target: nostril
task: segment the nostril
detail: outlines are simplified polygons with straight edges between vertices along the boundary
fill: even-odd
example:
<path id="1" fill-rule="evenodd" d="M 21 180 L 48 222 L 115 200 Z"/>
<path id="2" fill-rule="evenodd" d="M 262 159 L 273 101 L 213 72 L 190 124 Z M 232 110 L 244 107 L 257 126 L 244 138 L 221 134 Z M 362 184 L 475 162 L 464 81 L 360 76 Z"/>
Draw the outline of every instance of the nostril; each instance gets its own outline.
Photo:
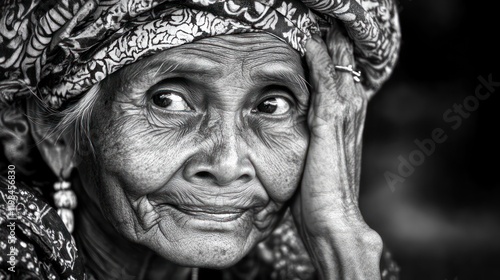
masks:
<path id="1" fill-rule="evenodd" d="M 247 182 L 251 180 L 251 176 L 247 174 L 242 174 L 244 175 L 241 175 L 239 179 L 243 181 Z"/>
<path id="2" fill-rule="evenodd" d="M 209 172 L 205 171 L 201 171 L 195 174 L 195 176 L 199 178 L 205 179 L 214 178 L 214 176 Z"/>
<path id="3" fill-rule="evenodd" d="M 241 180 L 246 181 L 246 182 L 251 180 L 251 176 L 247 174 L 241 174 L 238 178 L 234 178 L 230 176 L 229 177 L 225 177 L 223 173 L 218 176 L 219 174 L 210 172 L 208 171 L 199 171 L 193 176 L 199 180 L 210 181 L 211 181 L 216 184 L 221 185 L 225 185 L 230 183 L 234 180 Z"/>

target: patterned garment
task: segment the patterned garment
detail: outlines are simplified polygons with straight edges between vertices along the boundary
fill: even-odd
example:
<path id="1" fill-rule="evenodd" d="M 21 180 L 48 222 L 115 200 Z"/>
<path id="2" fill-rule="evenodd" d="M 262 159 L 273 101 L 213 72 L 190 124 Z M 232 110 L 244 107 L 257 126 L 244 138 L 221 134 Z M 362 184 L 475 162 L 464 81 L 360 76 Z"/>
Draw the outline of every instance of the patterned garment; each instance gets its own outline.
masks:
<path id="1" fill-rule="evenodd" d="M 377 90 L 392 71 L 398 54 L 400 37 L 396 7 L 392 0 L 261 0 L 257 1 L 239 0 L 188 0 L 182 1 L 160 0 L 4 0 L 0 7 L 0 100 L 11 103 L 15 98 L 36 93 L 52 108 L 60 108 L 64 101 L 80 95 L 112 73 L 142 58 L 179 45 L 210 36 L 248 32 L 265 32 L 273 35 L 287 43 L 303 55 L 305 43 L 312 33 L 319 32 L 320 26 L 330 28 L 334 18 L 343 22 L 355 44 L 357 67 L 363 71 L 363 83 L 368 90 Z"/>
<path id="2" fill-rule="evenodd" d="M 5 183 L 7 178 L 1 177 L 0 188 L 0 279 L 4 280 L 33 279 L 65 279 L 69 280 L 84 279 L 91 280 L 85 275 L 82 259 L 78 257 L 76 244 L 72 236 L 67 230 L 57 212 L 33 190 L 20 184 L 16 184 L 16 189 L 9 189 Z"/>

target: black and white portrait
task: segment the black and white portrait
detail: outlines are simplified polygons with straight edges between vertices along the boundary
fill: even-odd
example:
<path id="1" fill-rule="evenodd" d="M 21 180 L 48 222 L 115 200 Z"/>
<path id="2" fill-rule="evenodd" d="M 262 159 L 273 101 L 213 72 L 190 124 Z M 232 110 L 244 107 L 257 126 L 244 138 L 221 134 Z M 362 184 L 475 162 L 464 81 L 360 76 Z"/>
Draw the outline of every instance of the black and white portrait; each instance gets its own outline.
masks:
<path id="1" fill-rule="evenodd" d="M 325 280 L 496 279 L 500 274 L 491 267 L 500 258 L 498 210 L 494 163 L 495 144 L 493 108 L 500 79 L 489 61 L 493 46 L 475 46 L 494 37 L 487 7 L 476 4 L 469 10 L 465 1 L 329 0 L 9 0 L 0 2 L 0 279 L 137 280 L 202 280 L 321 279 Z"/>

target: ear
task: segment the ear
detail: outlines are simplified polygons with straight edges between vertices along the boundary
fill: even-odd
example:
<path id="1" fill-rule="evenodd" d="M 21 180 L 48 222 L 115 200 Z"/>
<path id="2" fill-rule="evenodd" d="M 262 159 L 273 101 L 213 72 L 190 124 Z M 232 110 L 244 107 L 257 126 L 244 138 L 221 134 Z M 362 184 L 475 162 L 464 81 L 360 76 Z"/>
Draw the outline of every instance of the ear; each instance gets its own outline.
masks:
<path id="1" fill-rule="evenodd" d="M 41 155 L 50 168 L 56 176 L 64 178 L 69 178 L 73 169 L 75 166 L 73 161 L 74 153 L 74 149 L 69 137 L 67 137 L 68 133 L 55 133 L 52 126 L 47 122 L 43 109 L 31 98 L 27 103 L 27 113 L 30 125 L 30 130 Z"/>

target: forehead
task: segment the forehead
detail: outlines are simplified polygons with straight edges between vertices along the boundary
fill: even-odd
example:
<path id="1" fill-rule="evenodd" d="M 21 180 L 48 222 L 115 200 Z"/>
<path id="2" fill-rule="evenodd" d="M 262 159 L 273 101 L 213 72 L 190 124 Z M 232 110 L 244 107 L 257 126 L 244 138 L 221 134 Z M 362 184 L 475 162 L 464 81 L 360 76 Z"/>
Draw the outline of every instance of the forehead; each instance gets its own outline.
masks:
<path id="1" fill-rule="evenodd" d="M 251 75 L 257 75 L 261 72 L 290 72 L 303 76 L 302 60 L 298 52 L 285 43 L 271 35 L 263 33 L 245 33 L 241 34 L 219 36 L 206 38 L 195 42 L 183 45 L 167 50 L 148 58 L 142 60 L 124 68 L 122 72 L 128 77 L 144 74 L 149 70 L 157 73 L 175 71 L 201 75 L 222 76 L 236 72 L 245 72 Z"/>

